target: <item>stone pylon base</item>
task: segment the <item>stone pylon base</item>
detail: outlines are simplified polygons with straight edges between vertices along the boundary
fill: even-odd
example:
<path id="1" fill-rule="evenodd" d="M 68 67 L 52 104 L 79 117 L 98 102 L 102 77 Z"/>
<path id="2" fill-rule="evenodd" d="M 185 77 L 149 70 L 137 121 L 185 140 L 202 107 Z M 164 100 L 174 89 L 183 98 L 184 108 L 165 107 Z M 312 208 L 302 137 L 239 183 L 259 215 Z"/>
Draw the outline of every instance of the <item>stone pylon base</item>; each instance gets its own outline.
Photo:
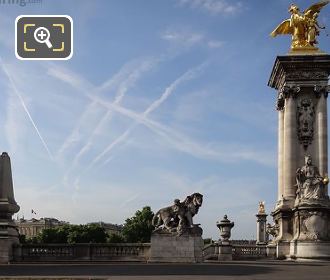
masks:
<path id="1" fill-rule="evenodd" d="M 15 244 L 19 244 L 18 231 L 16 226 L 13 221 L 6 221 L 0 220 L 0 264 L 6 264 L 11 261 L 13 260 L 13 245 Z"/>
<path id="2" fill-rule="evenodd" d="M 7 264 L 13 260 L 13 246 L 14 244 L 18 244 L 18 239 L 14 238 L 0 238 L 0 264 Z"/>
<path id="3" fill-rule="evenodd" d="M 288 241 L 278 241 L 276 245 L 276 258 L 279 259 L 283 259 L 290 258 L 290 242 Z"/>
<path id="4" fill-rule="evenodd" d="M 327 241 L 292 241 L 290 245 L 290 253 L 294 258 L 301 259 L 311 259 L 320 260 L 324 259 L 326 260 L 330 260 L 330 241 L 326 242 Z"/>
<path id="5" fill-rule="evenodd" d="M 202 250 L 204 245 L 203 240 L 201 236 L 191 235 L 186 234 L 179 236 L 168 233 L 154 233 L 151 237 L 151 254 L 149 262 L 170 262 L 191 263 L 202 262 Z"/>

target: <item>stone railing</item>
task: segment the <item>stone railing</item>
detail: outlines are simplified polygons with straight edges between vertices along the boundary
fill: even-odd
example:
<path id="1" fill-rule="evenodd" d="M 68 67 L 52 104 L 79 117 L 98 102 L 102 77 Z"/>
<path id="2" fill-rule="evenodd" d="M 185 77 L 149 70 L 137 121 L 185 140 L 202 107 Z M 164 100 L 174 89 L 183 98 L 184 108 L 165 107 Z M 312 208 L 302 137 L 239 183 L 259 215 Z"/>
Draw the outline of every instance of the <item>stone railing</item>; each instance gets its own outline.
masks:
<path id="1" fill-rule="evenodd" d="M 73 261 L 135 261 L 146 262 L 150 256 L 150 243 L 114 243 L 112 244 L 34 244 L 22 244 L 14 246 L 14 262 L 40 262 Z M 232 260 L 243 260 L 267 258 L 267 251 L 266 246 L 246 245 L 232 245 Z M 203 258 L 205 261 L 210 260 L 218 260 L 219 252 L 219 243 L 212 243 L 204 247 L 203 252 Z"/>
<path id="2" fill-rule="evenodd" d="M 266 246 L 246 245 L 234 245 L 232 250 L 233 254 L 233 260 L 256 259 L 265 258 L 267 258 Z"/>
<path id="3" fill-rule="evenodd" d="M 267 258 L 267 249 L 266 245 L 261 246 L 253 245 L 238 245 L 234 244 L 233 246 L 232 244 L 232 254 L 233 260 L 242 260 Z M 214 243 L 208 245 L 204 247 L 203 252 L 203 259 L 206 260 L 217 260 L 219 255 L 219 245 L 218 243 Z"/>
<path id="4" fill-rule="evenodd" d="M 32 262 L 65 261 L 148 261 L 150 254 L 150 243 L 115 243 L 111 244 L 34 244 L 36 245 L 28 244 L 14 245 L 14 261 L 17 262 L 25 262 L 23 261 Z"/>
<path id="5" fill-rule="evenodd" d="M 206 260 L 214 260 L 218 259 L 219 249 L 218 244 L 216 243 L 212 243 L 207 245 L 203 248 L 203 259 Z"/>

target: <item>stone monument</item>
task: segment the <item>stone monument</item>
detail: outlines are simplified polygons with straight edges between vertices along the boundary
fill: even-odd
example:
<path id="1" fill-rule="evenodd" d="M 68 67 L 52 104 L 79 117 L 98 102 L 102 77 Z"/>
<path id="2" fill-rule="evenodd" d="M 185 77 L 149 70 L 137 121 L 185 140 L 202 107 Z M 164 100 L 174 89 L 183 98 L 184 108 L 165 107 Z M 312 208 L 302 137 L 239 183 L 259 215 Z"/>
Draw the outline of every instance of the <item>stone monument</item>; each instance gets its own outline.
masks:
<path id="1" fill-rule="evenodd" d="M 268 240 L 268 234 L 266 230 L 267 216 L 267 215 L 265 212 L 265 202 L 259 202 L 259 207 L 257 215 L 256 213 L 257 221 L 257 235 L 256 244 L 259 245 L 263 245 L 267 244 Z"/>
<path id="2" fill-rule="evenodd" d="M 295 5 L 290 5 L 291 18 L 283 22 L 271 33 L 272 37 L 281 34 L 292 34 L 292 40 L 291 49 L 288 55 L 277 57 L 269 80 L 268 85 L 278 91 L 277 105 L 278 115 L 278 194 L 276 206 L 272 214 L 275 224 L 267 229 L 274 234 L 273 242 L 277 245 L 276 252 L 278 258 L 290 257 L 295 258 L 330 258 L 330 203 L 328 193 L 328 154 L 327 115 L 328 79 L 330 72 L 330 55 L 324 53 L 318 49 L 316 39 L 321 27 L 317 21 L 318 14 L 329 1 L 322 1 L 311 6 L 301 14 L 299 8 Z"/>
<path id="3" fill-rule="evenodd" d="M 12 258 L 12 246 L 19 243 L 17 227 L 12 219 L 12 214 L 19 212 L 19 207 L 16 202 L 14 198 L 13 185 L 10 159 L 7 153 L 3 153 L 0 157 L 0 264 L 8 263 Z"/>
<path id="4" fill-rule="evenodd" d="M 202 250 L 204 245 L 202 237 L 202 228 L 197 224 L 193 224 L 193 216 L 196 215 L 203 202 L 203 195 L 195 192 L 194 194 L 187 196 L 185 200 L 181 202 L 179 199 L 174 199 L 174 205 L 160 209 L 154 216 L 152 223 L 156 227 L 151 237 L 151 249 L 150 262 L 182 262 L 189 263 L 202 262 Z"/>

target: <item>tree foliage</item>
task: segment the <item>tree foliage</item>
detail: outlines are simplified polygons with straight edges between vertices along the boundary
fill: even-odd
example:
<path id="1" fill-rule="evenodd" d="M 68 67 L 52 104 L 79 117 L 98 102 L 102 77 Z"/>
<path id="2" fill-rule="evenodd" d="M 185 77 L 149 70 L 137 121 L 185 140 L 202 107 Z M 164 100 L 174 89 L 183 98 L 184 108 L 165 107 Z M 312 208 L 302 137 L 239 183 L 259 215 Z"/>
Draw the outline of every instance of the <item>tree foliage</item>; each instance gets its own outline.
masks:
<path id="1" fill-rule="evenodd" d="M 122 233 L 127 243 L 128 242 L 134 243 L 139 242 L 150 242 L 151 234 L 154 229 L 152 225 L 152 219 L 154 214 L 149 206 L 145 206 L 140 212 L 140 210 L 136 211 L 135 215 L 133 217 L 126 219 L 125 224 L 124 224 Z"/>
<path id="2" fill-rule="evenodd" d="M 123 235 L 115 233 L 110 233 L 107 239 L 107 243 L 124 243 L 125 241 L 125 239 Z"/>
<path id="3" fill-rule="evenodd" d="M 54 228 L 45 229 L 35 237 L 26 239 L 26 243 L 70 244 L 79 243 L 122 243 L 126 242 L 133 243 L 141 243 L 150 242 L 151 234 L 154 229 L 152 225 L 152 219 L 154 214 L 149 206 L 145 206 L 142 210 L 138 210 L 133 217 L 126 219 L 122 232 L 120 234 L 112 233 L 108 235 L 104 228 L 98 224 L 78 225 L 66 225 Z M 20 237 L 24 241 L 24 236 Z"/>
<path id="4" fill-rule="evenodd" d="M 107 239 L 108 235 L 105 231 L 105 229 L 98 225 L 90 224 L 92 225 L 66 225 L 55 228 L 44 229 L 37 237 L 35 240 L 31 240 L 34 244 L 36 240 L 38 243 L 66 243 L 70 244 L 77 243 L 105 243 Z"/>

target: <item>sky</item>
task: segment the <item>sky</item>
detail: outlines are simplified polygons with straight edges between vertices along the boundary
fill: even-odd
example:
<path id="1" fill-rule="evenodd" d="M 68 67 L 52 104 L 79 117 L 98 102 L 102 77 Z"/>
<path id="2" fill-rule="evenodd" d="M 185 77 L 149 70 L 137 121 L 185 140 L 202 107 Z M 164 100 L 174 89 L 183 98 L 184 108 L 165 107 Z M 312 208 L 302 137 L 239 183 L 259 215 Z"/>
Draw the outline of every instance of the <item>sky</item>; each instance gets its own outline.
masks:
<path id="1" fill-rule="evenodd" d="M 183 199 L 196 191 L 204 194 L 204 202 L 193 222 L 200 223 L 204 231 L 203 237 L 220 238 L 216 223 L 226 214 L 235 224 L 231 236 L 236 239 L 256 239 L 256 216 L 259 201 L 265 201 L 267 214 L 274 210 L 277 194 L 277 130 L 276 91 L 266 86 L 276 57 L 287 54 L 290 44 L 290 36 L 269 37 L 269 33 L 283 20 L 289 17 L 288 8 L 292 1 L 276 0 L 269 1 L 259 0 L 241 1 L 227 0 L 44 0 L 40 3 L 29 3 L 25 6 L 5 3 L 0 5 L 0 130 L 0 150 L 8 152 L 12 162 L 15 198 L 20 207 L 19 217 L 30 218 L 52 217 L 72 223 L 84 223 L 100 221 L 121 224 L 137 210 L 147 205 L 154 211 L 172 204 L 175 198 Z M 74 55 L 69 61 L 20 61 L 15 56 L 15 20 L 18 15 L 71 15 L 74 28 Z M 330 52 L 330 39 L 325 28 L 319 39 L 321 50 Z M 318 20 L 330 28 L 330 7 L 325 7 Z M 303 10 L 315 1 L 296 1 Z M 38 214 L 32 215 L 31 208 Z"/>

